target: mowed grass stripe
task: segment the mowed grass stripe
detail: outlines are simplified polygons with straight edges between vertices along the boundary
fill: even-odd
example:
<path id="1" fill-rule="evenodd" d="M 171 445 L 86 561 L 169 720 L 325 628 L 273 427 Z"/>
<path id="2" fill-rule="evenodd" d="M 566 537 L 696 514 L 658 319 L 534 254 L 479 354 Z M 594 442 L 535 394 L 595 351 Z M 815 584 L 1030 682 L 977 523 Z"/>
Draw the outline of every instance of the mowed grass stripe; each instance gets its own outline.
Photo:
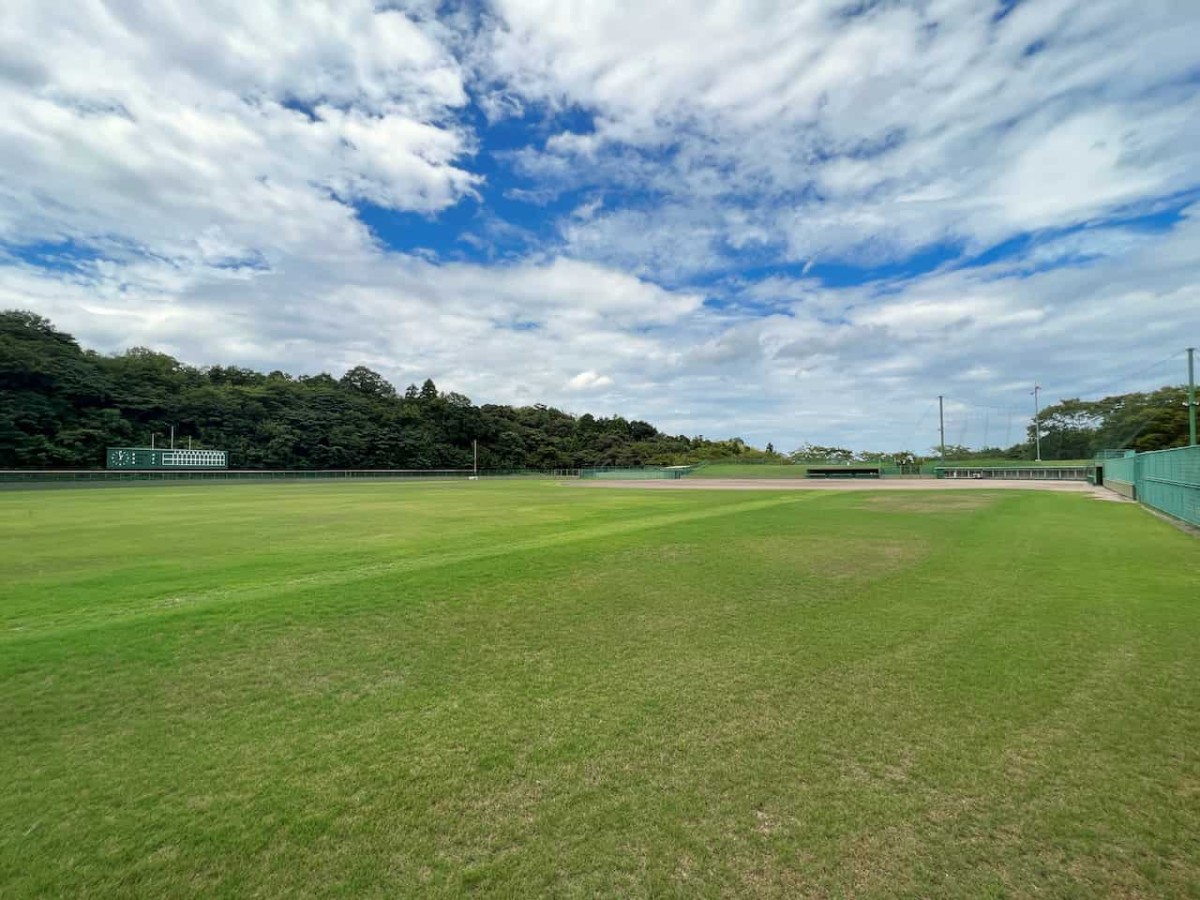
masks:
<path id="1" fill-rule="evenodd" d="M 487 560 L 511 554 L 537 552 L 568 543 L 598 541 L 624 534 L 669 527 L 696 520 L 761 511 L 778 505 L 792 505 L 813 499 L 803 495 L 774 495 L 710 508 L 695 509 L 684 512 L 650 513 L 633 520 L 623 520 L 575 528 L 537 537 L 449 552 L 427 552 L 390 560 L 341 568 L 336 567 L 293 577 L 283 573 L 248 584 L 216 587 L 206 590 L 161 596 L 132 598 L 111 602 L 96 610 L 45 611 L 5 622 L 6 630 L 0 633 L 0 640 L 20 640 L 50 633 L 109 626 L 124 619 L 177 614 L 182 609 L 218 604 L 251 602 L 282 593 L 289 593 L 311 588 L 350 584 L 361 580 L 462 564 L 477 560 Z M 216 528 L 236 528 L 236 524 L 224 520 L 211 523 Z"/>
<path id="2" fill-rule="evenodd" d="M 826 495 L 729 516 L 715 515 L 511 554 L 291 591 L 254 603 L 205 608 L 13 644 L 6 651 L 0 758 L 11 788 L 0 801 L 0 882 L 12 896 L 674 896 L 1186 896 L 1197 887 L 1200 712 L 1192 684 L 1200 647 L 1194 580 L 1200 545 L 1134 507 L 1055 495 L 1010 493 L 971 504 L 930 495 Z M 563 496 L 581 497 L 578 516 L 620 519 L 720 505 L 714 495 L 672 498 L 668 507 L 650 494 L 517 489 L 469 498 L 505 518 L 509 541 L 548 518 Z M 416 524 L 450 514 L 430 497 Z M 330 540 L 354 544 L 353 530 Z"/>

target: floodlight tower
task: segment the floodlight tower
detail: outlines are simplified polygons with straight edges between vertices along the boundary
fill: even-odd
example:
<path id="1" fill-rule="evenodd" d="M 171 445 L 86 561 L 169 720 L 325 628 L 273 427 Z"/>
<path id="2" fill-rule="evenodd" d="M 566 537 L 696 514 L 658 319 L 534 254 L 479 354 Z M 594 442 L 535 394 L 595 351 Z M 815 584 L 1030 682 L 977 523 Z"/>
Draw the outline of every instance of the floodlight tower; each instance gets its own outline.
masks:
<path id="1" fill-rule="evenodd" d="M 1042 462 L 1040 450 L 1040 416 L 1039 393 L 1041 389 L 1040 385 L 1036 384 L 1031 394 L 1034 398 L 1035 412 L 1034 426 L 1035 436 L 1035 446 L 1036 462 Z"/>

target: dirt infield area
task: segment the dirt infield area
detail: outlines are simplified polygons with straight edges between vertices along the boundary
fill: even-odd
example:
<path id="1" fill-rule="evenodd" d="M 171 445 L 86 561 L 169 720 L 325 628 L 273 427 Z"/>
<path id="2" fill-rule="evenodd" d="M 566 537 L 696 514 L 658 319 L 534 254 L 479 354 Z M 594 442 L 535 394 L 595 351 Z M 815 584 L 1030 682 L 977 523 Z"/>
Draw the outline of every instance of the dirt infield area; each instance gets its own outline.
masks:
<path id="1" fill-rule="evenodd" d="M 621 480 L 589 479 L 565 482 L 574 486 L 590 488 L 629 488 L 663 490 L 755 490 L 916 491 L 1029 490 L 1090 494 L 1100 499 L 1111 500 L 1124 500 L 1118 494 L 1085 482 L 984 479 L 897 478 L 893 479 L 733 479 Z"/>

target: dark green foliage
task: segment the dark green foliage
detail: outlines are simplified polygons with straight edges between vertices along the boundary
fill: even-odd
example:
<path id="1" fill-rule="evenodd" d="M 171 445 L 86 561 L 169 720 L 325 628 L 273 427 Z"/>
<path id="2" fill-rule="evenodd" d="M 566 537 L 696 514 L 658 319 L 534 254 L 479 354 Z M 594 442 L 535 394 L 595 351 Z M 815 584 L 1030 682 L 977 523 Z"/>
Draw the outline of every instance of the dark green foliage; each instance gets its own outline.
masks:
<path id="1" fill-rule="evenodd" d="M 1143 452 L 1187 445 L 1188 437 L 1187 393 L 1185 386 L 1166 386 L 1151 392 L 1125 394 L 1092 401 L 1069 399 L 1044 409 L 1041 415 L 1042 442 L 1043 455 L 1052 454 L 1049 458 L 1087 458 L 1104 449 L 1132 449 Z M 1031 426 L 1029 440 L 1034 440 Z"/>
<path id="2" fill-rule="evenodd" d="M 358 365 L 337 380 L 327 374 L 296 377 L 277 371 L 266 374 L 235 366 L 190 367 L 167 355 L 140 347 L 109 358 L 86 350 L 44 318 L 25 311 L 0 312 L 0 467 L 100 467 L 106 446 L 149 445 L 153 434 L 160 444 L 175 425 L 177 443 L 229 450 L 234 468 L 460 468 L 472 465 L 472 442 L 478 440 L 481 468 L 566 468 L 578 466 L 668 464 L 756 452 L 738 439 L 720 442 L 662 434 L 648 422 L 574 415 L 541 405 L 519 408 L 495 405 L 476 406 L 463 394 L 440 392 L 432 379 L 408 387 L 402 396 L 379 373 Z"/>
<path id="3" fill-rule="evenodd" d="M 1183 386 L 1165 386 L 1154 391 L 1116 395 L 1093 401 L 1070 398 L 1042 409 L 1040 415 L 1042 460 L 1088 460 L 1102 450 L 1129 449 L 1146 452 L 1184 446 L 1188 440 L 1187 389 Z M 1006 449 L 998 447 L 970 448 L 955 444 L 946 444 L 946 459 L 958 461 L 975 460 L 992 462 L 998 460 L 1025 461 L 1035 459 L 1035 432 L 1031 419 L 1025 440 Z M 938 458 L 939 449 L 934 447 L 927 458 Z"/>
<path id="4" fill-rule="evenodd" d="M 124 423 L 120 415 L 112 415 L 113 385 L 100 357 L 83 352 L 72 337 L 55 329 L 49 321 L 32 313 L 16 311 L 0 314 L 0 462 L 35 466 L 76 465 L 89 461 L 89 450 L 98 443 L 103 448 L 105 435 L 121 436 Z"/>

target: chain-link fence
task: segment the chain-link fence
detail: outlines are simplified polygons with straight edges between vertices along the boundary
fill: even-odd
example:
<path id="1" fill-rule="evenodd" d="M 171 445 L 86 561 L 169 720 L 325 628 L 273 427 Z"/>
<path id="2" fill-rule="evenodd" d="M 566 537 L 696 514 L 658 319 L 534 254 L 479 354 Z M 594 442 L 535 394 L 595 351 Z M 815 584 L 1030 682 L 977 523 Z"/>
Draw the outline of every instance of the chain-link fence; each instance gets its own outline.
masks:
<path id="1" fill-rule="evenodd" d="M 271 470 L 236 469 L 158 469 L 0 470 L 0 485 L 31 485 L 44 484 L 67 485 L 191 482 L 219 482 L 385 480 L 424 480 L 469 479 L 476 476 L 481 479 L 508 478 L 573 478 L 579 476 L 579 470 L 571 468 L 541 470 L 527 469 L 408 469 Z"/>
<path id="2" fill-rule="evenodd" d="M 692 466 L 633 466 L 629 467 L 611 466 L 604 467 L 586 467 L 580 469 L 578 474 L 581 479 L 620 480 L 648 480 L 679 479 L 693 470 Z"/>
<path id="3" fill-rule="evenodd" d="M 1103 484 L 1111 489 L 1190 524 L 1200 526 L 1200 445 L 1138 454 L 1130 452 L 1121 457 L 1099 456 L 1096 464 L 1103 467 Z"/>

